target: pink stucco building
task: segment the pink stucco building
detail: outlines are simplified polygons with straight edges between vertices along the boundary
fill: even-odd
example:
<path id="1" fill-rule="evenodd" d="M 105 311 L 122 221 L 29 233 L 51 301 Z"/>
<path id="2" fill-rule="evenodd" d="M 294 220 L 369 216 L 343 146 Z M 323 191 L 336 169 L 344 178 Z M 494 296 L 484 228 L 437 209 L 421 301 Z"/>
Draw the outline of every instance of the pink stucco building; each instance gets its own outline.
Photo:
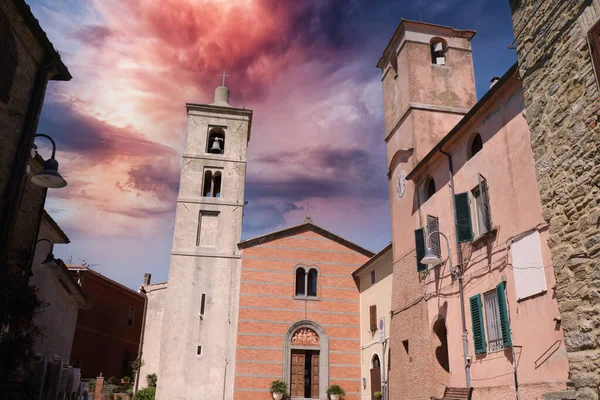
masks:
<path id="1" fill-rule="evenodd" d="M 390 342 L 391 354 L 388 383 L 390 399 L 423 399 L 442 394 L 446 386 L 466 387 L 468 374 L 477 399 L 542 399 L 542 394 L 566 390 L 568 377 L 568 365 L 560 316 L 554 291 L 555 281 L 548 244 L 548 227 L 543 218 L 520 80 L 515 66 L 493 81 L 487 93 L 477 102 L 470 41 L 476 32 L 423 23 L 402 20 L 378 63 L 382 76 L 393 242 L 393 286 Z M 444 262 L 433 266 L 420 263 L 428 246 Z M 459 278 L 463 277 L 464 297 L 463 305 L 467 344 L 464 349 Z M 444 238 L 436 232 L 444 233 L 450 241 L 450 250 Z"/>

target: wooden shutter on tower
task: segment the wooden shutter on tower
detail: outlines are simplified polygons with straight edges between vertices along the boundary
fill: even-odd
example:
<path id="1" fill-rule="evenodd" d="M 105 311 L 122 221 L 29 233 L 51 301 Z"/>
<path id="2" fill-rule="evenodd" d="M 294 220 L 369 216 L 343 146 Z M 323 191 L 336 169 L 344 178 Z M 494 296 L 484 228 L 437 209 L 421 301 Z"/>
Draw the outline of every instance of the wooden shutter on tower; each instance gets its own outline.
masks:
<path id="1" fill-rule="evenodd" d="M 508 308 L 506 300 L 505 291 L 505 282 L 501 282 L 496 288 L 496 292 L 498 300 L 498 304 L 500 323 L 502 334 L 503 347 L 511 347 L 512 345 L 509 317 Z"/>
<path id="2" fill-rule="evenodd" d="M 486 232 L 490 232 L 492 229 L 492 222 L 490 202 L 489 195 L 489 191 L 486 178 L 480 174 L 478 174 L 479 190 L 482 202 L 483 209 L 484 223 L 486 230 Z"/>
<path id="3" fill-rule="evenodd" d="M 380 366 L 375 368 L 370 369 L 371 387 L 371 400 L 378 400 L 373 394 L 378 391 L 380 392 L 382 388 L 381 381 L 381 370 Z"/>
<path id="4" fill-rule="evenodd" d="M 484 323 L 483 315 L 482 310 L 482 305 L 481 296 L 482 295 L 478 294 L 469 298 L 472 321 L 472 327 L 474 346 L 475 350 L 475 354 L 481 354 L 486 352 L 486 345 Z"/>
<path id="5" fill-rule="evenodd" d="M 463 193 L 459 193 L 454 195 L 455 217 L 456 230 L 459 243 L 469 242 L 473 240 L 473 234 L 469 201 L 469 195 L 467 191 Z"/>
<path id="6" fill-rule="evenodd" d="M 421 263 L 421 261 L 425 255 L 425 246 L 424 229 L 420 228 L 415 231 L 415 243 L 416 249 L 417 271 L 422 272 L 427 270 L 427 265 Z"/>
<path id="7" fill-rule="evenodd" d="M 427 235 L 429 239 L 429 246 L 432 250 L 435 255 L 441 258 L 440 236 L 439 231 L 439 221 L 437 217 L 429 215 L 427 215 Z M 433 235 L 432 232 L 436 232 Z"/>
<path id="8" fill-rule="evenodd" d="M 311 398 L 319 398 L 319 354 L 312 354 L 311 365 L 312 372 L 311 381 Z"/>
<path id="9" fill-rule="evenodd" d="M 377 312 L 376 305 L 372 305 L 369 307 L 370 317 L 370 331 L 373 332 L 377 330 Z"/>

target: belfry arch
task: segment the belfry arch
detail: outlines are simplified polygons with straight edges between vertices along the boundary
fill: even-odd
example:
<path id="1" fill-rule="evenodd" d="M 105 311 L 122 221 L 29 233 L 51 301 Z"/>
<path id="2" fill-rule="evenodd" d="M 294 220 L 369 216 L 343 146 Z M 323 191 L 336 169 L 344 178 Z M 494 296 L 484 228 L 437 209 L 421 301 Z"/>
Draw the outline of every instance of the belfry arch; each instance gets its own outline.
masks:
<path id="1" fill-rule="evenodd" d="M 305 366 L 314 359 L 318 358 L 318 398 L 313 394 L 310 398 L 327 399 L 327 391 L 329 380 L 329 350 L 328 337 L 324 329 L 316 322 L 309 320 L 300 320 L 290 326 L 285 336 L 284 341 L 283 380 L 292 388 L 292 363 L 294 354 L 294 361 L 301 360 L 304 356 Z M 309 382 L 314 387 L 317 382 Z M 309 365 L 313 371 L 315 366 Z M 307 356 L 312 356 L 309 362 Z M 314 380 L 314 375 L 309 376 Z M 298 368 L 297 364 L 294 368 Z"/>

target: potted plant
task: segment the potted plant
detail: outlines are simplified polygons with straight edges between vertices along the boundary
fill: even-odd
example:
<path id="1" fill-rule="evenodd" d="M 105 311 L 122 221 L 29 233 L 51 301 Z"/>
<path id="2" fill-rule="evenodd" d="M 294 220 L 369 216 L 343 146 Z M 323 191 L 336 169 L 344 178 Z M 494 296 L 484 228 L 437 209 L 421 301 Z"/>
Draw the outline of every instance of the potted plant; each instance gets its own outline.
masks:
<path id="1" fill-rule="evenodd" d="M 270 392 L 272 395 L 274 400 L 281 400 L 288 390 L 288 385 L 287 383 L 280 380 L 276 380 L 271 382 L 270 388 Z"/>
<path id="2" fill-rule="evenodd" d="M 373 393 L 373 396 L 378 399 L 380 399 L 384 396 L 383 395 L 381 391 L 377 391 Z"/>
<path id="3" fill-rule="evenodd" d="M 338 385 L 334 385 L 336 384 L 330 386 L 327 390 L 327 394 L 328 394 L 331 400 L 338 400 L 342 399 L 345 395 L 345 391 Z"/>

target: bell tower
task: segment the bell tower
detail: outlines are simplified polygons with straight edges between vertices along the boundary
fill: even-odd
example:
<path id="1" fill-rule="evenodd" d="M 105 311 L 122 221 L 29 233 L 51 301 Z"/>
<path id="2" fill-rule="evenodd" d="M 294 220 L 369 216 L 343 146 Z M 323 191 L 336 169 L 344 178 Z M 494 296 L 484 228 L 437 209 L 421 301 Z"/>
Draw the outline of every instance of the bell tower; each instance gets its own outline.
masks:
<path id="1" fill-rule="evenodd" d="M 214 103 L 208 104 L 187 104 L 187 128 L 169 269 L 169 274 L 160 350 L 159 377 L 157 398 L 179 400 L 195 398 L 233 399 L 233 390 L 241 262 L 241 257 L 237 245 L 241 240 L 247 145 L 250 137 L 252 110 L 233 107 L 229 104 L 229 89 L 223 85 L 215 89 Z"/>
<path id="2" fill-rule="evenodd" d="M 381 69 L 384 105 L 384 120 L 387 155 L 394 268 L 392 309 L 399 309 L 423 295 L 424 291 L 422 277 L 417 270 L 417 259 L 415 249 L 415 230 L 425 225 L 419 210 L 419 200 L 414 181 L 405 179 L 407 175 L 423 159 L 472 107 L 476 101 L 475 84 L 470 41 L 476 32 L 419 22 L 402 20 L 382 55 L 377 65 Z M 432 340 L 431 318 L 425 302 L 419 302 L 393 316 L 391 320 L 390 348 L 399 349 L 397 360 L 393 362 L 389 371 L 390 397 L 395 399 L 414 398 L 427 398 L 435 394 L 448 377 L 446 372 L 441 373 L 433 367 L 435 350 Z M 427 184 L 427 191 L 436 190 L 430 180 L 419 184 L 419 190 Z M 420 350 L 417 357 L 410 357 L 409 348 Z"/>

